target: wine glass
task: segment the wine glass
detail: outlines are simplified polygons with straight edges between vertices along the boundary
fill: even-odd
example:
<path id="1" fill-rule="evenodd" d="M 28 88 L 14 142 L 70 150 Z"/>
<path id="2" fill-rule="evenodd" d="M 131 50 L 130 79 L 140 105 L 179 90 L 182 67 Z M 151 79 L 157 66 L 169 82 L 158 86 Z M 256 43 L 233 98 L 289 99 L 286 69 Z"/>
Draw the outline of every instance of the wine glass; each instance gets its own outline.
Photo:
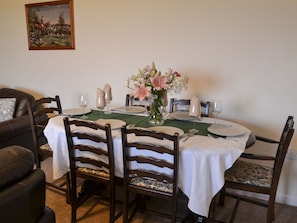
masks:
<path id="1" fill-rule="evenodd" d="M 111 96 L 106 93 L 105 96 L 106 106 L 106 110 L 105 114 L 111 114 L 111 112 L 109 108 L 109 104 L 110 104 L 112 100 Z"/>
<path id="2" fill-rule="evenodd" d="M 162 107 L 160 108 L 162 108 L 163 118 L 164 116 L 166 120 L 168 114 L 167 111 L 168 102 L 167 91 L 165 91 L 162 95 L 161 99 L 162 103 Z"/>
<path id="3" fill-rule="evenodd" d="M 81 116 L 82 119 L 86 119 L 88 118 L 85 114 L 85 108 L 86 108 L 88 104 L 87 95 L 83 93 L 84 94 L 80 94 L 79 97 L 79 104 L 81 108 L 82 106 L 83 110 L 83 116 Z"/>
<path id="4" fill-rule="evenodd" d="M 200 100 L 198 96 L 193 96 L 190 101 L 189 114 L 189 116 L 194 118 L 193 122 L 194 121 L 200 121 L 201 119 L 201 105 Z"/>
<path id="5" fill-rule="evenodd" d="M 215 99 L 217 100 L 213 100 L 213 102 L 212 113 L 215 119 L 215 124 L 217 124 L 217 119 L 218 113 L 219 115 L 222 111 L 222 103 L 221 99 Z"/>
<path id="6" fill-rule="evenodd" d="M 104 108 L 106 105 L 105 96 L 98 96 L 96 102 L 96 106 L 97 108 L 100 112 L 100 118 L 102 118 L 102 112 Z"/>

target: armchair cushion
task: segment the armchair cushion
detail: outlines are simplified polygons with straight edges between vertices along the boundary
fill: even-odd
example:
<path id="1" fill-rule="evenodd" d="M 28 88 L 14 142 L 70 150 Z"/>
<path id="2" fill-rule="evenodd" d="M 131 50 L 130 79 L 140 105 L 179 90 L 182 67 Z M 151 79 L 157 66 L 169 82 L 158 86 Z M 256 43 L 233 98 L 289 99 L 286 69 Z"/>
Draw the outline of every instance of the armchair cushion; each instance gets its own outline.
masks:
<path id="1" fill-rule="evenodd" d="M 14 114 L 15 105 L 16 101 L 16 98 L 0 98 L 0 122 L 12 119 Z"/>
<path id="2" fill-rule="evenodd" d="M 33 155 L 29 150 L 19 146 L 10 146 L 0 150 L 0 177 L 1 175 L 0 182 L 0 190 L 14 183 L 19 181 L 32 172 L 34 164 L 34 160 Z"/>

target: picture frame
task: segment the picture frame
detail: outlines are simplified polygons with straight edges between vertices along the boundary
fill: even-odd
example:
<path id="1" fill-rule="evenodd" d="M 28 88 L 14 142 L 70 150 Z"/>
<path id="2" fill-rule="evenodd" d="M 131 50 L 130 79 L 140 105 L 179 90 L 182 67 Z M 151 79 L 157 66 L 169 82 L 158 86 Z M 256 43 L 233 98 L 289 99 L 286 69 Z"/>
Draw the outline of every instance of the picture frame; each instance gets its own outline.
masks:
<path id="1" fill-rule="evenodd" d="M 62 0 L 58 1 L 44 2 L 41 3 L 25 4 L 26 18 L 27 28 L 28 42 L 29 50 L 52 50 L 71 49 L 75 49 L 74 26 L 73 4 L 73 0 Z"/>

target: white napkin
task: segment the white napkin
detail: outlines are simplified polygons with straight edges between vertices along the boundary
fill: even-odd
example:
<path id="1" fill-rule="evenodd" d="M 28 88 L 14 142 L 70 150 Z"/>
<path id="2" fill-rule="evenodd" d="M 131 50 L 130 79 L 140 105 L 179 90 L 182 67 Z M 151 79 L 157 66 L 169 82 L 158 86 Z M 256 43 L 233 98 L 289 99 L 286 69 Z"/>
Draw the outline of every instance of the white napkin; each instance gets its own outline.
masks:
<path id="1" fill-rule="evenodd" d="M 190 102 L 189 116 L 198 117 L 198 119 L 201 115 L 201 109 L 200 100 L 198 96 L 193 96 Z"/>
<path id="2" fill-rule="evenodd" d="M 96 103 L 96 107 L 99 108 L 104 108 L 106 105 L 105 97 L 105 93 L 102 89 L 98 88 L 97 87 L 97 92 Z"/>
<path id="3" fill-rule="evenodd" d="M 112 101 L 112 97 L 111 86 L 109 84 L 105 84 L 104 88 L 103 88 L 105 93 L 106 101 Z"/>

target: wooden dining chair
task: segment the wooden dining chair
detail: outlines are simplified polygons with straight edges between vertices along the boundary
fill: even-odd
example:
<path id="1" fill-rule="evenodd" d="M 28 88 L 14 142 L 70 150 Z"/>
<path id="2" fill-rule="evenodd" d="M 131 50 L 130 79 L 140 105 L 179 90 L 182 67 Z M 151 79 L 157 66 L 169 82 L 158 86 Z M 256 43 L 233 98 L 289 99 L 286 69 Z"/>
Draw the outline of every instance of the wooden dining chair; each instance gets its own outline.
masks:
<path id="1" fill-rule="evenodd" d="M 232 167 L 225 172 L 225 184 L 220 194 L 219 204 L 223 205 L 225 196 L 235 197 L 236 201 L 233 211 L 230 222 L 234 221 L 240 200 L 262 206 L 267 208 L 266 222 L 270 223 L 274 220 L 275 216 L 274 212 L 275 200 L 277 190 L 280 176 L 288 148 L 294 133 L 294 121 L 292 116 L 289 116 L 284 127 L 281 137 L 279 141 L 258 136 L 256 136 L 256 139 L 264 142 L 278 145 L 274 156 L 260 155 L 244 153 L 242 154 L 241 159 L 237 160 Z M 260 200 L 250 196 L 243 196 L 242 193 L 235 193 L 229 189 L 234 189 L 238 191 L 250 192 L 267 195 L 268 199 L 266 200 Z M 261 161 L 257 163 L 247 161 L 250 160 L 258 160 Z M 268 162 L 272 162 L 273 163 L 269 166 Z"/>
<path id="2" fill-rule="evenodd" d="M 62 108 L 59 96 L 57 95 L 54 97 L 45 97 L 35 100 L 31 105 L 27 103 L 29 118 L 31 126 L 33 142 L 34 146 L 35 159 L 36 167 L 38 168 L 42 168 L 41 162 L 48 158 L 53 156 L 53 152 L 49 145 L 45 136 L 43 132 L 50 118 L 54 117 L 54 116 L 62 114 Z M 66 192 L 66 181 L 65 177 L 62 179 L 60 179 L 50 182 L 47 180 L 46 182 L 47 186 L 57 189 L 61 191 Z"/>
<path id="3" fill-rule="evenodd" d="M 170 101 L 169 110 L 170 114 L 172 112 L 189 112 L 189 109 L 191 100 L 189 99 L 179 99 L 171 98 Z M 202 117 L 209 117 L 210 113 L 210 103 L 209 101 L 203 102 L 201 100 L 201 113 Z"/>
<path id="4" fill-rule="evenodd" d="M 109 222 L 112 223 L 123 213 L 120 210 L 116 215 L 116 179 L 114 173 L 114 158 L 113 143 L 110 124 L 106 124 L 105 126 L 89 121 L 75 119 L 71 120 L 67 117 L 64 117 L 64 123 L 68 148 L 70 168 L 70 177 L 68 178 L 69 182 L 67 184 L 69 187 L 71 210 L 71 221 L 72 223 L 76 222 L 76 213 L 78 208 L 92 195 L 100 195 L 100 189 L 99 185 L 106 185 L 109 191 L 108 195 L 110 215 L 109 216 Z M 80 191 L 77 182 L 78 179 L 83 179 L 85 183 L 90 183 L 98 186 L 94 187 L 97 191 L 84 190 Z"/>
<path id="5" fill-rule="evenodd" d="M 136 99 L 133 95 L 127 94 L 126 97 L 125 102 L 125 106 L 140 106 L 144 107 L 148 106 L 148 100 L 146 100 L 140 101 L 137 97 Z"/>
<path id="6" fill-rule="evenodd" d="M 179 144 L 178 133 L 171 135 L 164 133 L 142 129 L 132 128 L 126 128 L 125 126 L 121 128 L 122 136 L 124 171 L 124 193 L 123 222 L 126 223 L 130 221 L 134 215 L 136 211 L 140 210 L 154 214 L 170 217 L 172 223 L 176 222 L 177 203 L 178 197 L 181 193 L 181 192 L 178 186 L 178 180 Z M 171 208 L 171 212 L 169 215 L 156 210 L 148 209 L 145 205 L 145 199 L 141 199 L 141 202 L 136 202 L 136 206 L 132 213 L 128 215 L 129 209 L 129 204 L 131 193 L 132 192 L 137 195 L 136 198 L 145 198 L 152 197 L 170 202 Z M 168 172 L 164 172 L 164 168 L 168 170 Z"/>

